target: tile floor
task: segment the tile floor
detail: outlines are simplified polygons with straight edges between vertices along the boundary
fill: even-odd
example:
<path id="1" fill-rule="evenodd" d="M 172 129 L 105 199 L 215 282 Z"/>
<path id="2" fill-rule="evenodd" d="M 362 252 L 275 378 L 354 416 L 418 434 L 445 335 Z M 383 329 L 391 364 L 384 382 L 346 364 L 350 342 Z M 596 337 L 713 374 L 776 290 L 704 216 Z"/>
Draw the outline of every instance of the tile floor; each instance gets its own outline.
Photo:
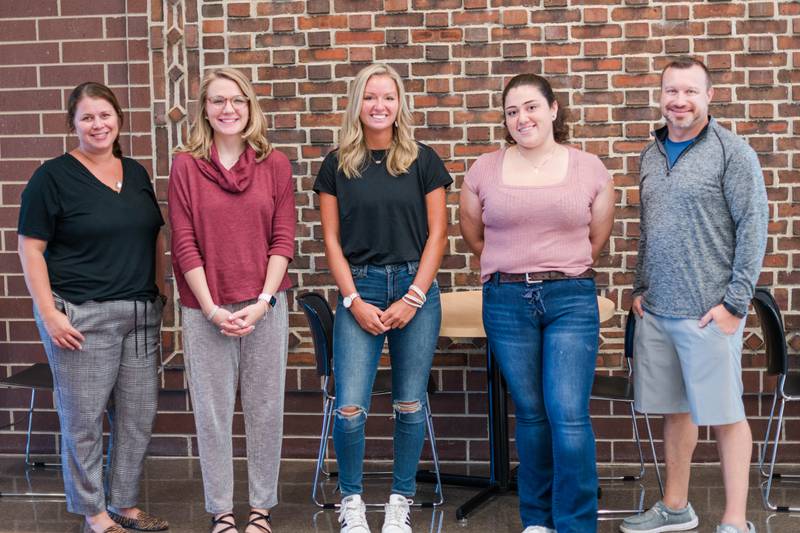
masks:
<path id="1" fill-rule="evenodd" d="M 67 512 L 63 499 L 33 500 L 5 496 L 8 492 L 32 490 L 43 492 L 62 490 L 59 470 L 33 470 L 27 476 L 20 457 L 0 457 L 0 532 L 81 533 L 82 519 Z M 142 490 L 142 508 L 171 522 L 171 533 L 208 532 L 208 517 L 204 509 L 199 463 L 194 459 L 148 459 Z M 455 519 L 455 509 L 474 493 L 474 489 L 445 486 L 446 503 L 437 510 L 417 509 L 412 512 L 415 533 L 433 532 L 461 533 L 476 532 L 503 533 L 521 531 L 515 494 L 511 493 L 499 496 L 473 513 L 468 520 L 460 522 Z M 287 461 L 282 466 L 280 489 L 281 502 L 273 511 L 275 533 L 338 532 L 335 512 L 318 510 L 310 501 L 312 463 Z M 723 493 L 718 465 L 695 466 L 690 499 L 701 518 L 700 532 L 711 532 L 722 511 Z M 772 514 L 762 509 L 757 480 L 755 469 L 751 478 L 749 518 L 755 522 L 759 533 L 800 533 L 800 515 Z M 642 486 L 634 482 L 604 487 L 600 507 L 636 506 Z M 237 515 L 242 521 L 247 510 L 246 463 L 238 460 L 235 464 L 236 483 L 235 492 Z M 386 480 L 371 480 L 364 484 L 367 502 L 380 502 L 386 498 L 389 485 Z M 783 482 L 774 494 L 779 501 L 800 504 L 800 485 Z M 657 500 L 657 490 L 653 475 L 651 471 L 645 480 L 645 500 L 648 505 Z M 370 510 L 367 517 L 374 532 L 379 532 L 382 521 L 382 510 Z M 602 520 L 598 526 L 598 533 L 616 532 L 620 520 Z M 432 491 L 430 485 L 420 484 L 419 497 L 429 497 Z M 324 491 L 333 498 L 334 483 L 328 481 Z M 608 474 L 609 468 L 602 468 L 600 474 Z M 442 468 L 450 473 L 454 467 Z"/>

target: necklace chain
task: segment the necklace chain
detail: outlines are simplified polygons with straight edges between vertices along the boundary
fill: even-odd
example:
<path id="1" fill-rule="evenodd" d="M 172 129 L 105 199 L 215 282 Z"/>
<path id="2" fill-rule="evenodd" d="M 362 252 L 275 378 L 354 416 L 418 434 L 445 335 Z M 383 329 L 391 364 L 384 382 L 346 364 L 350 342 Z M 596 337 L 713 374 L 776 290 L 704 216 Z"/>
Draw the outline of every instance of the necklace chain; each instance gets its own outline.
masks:
<path id="1" fill-rule="evenodd" d="M 381 150 L 377 150 L 379 151 L 383 151 L 384 155 L 378 159 L 376 159 L 374 154 L 375 150 L 369 150 L 371 160 L 377 165 L 380 165 L 385 157 L 386 156 L 385 151 Z"/>
<path id="2" fill-rule="evenodd" d="M 525 156 L 521 153 L 518 146 L 516 151 L 524 160 L 532 165 L 533 172 L 538 173 L 545 164 L 548 163 L 553 156 L 558 145 L 559 144 L 555 144 L 545 157 L 538 163 L 534 164 Z"/>
<path id="3" fill-rule="evenodd" d="M 114 188 L 117 192 L 121 192 L 123 184 L 123 180 L 114 180 Z M 94 164 L 94 161 L 79 148 L 76 148 L 77 152 L 80 153 L 81 157 L 85 158 L 89 163 Z M 99 176 L 96 176 L 99 181 L 104 182 Z"/>

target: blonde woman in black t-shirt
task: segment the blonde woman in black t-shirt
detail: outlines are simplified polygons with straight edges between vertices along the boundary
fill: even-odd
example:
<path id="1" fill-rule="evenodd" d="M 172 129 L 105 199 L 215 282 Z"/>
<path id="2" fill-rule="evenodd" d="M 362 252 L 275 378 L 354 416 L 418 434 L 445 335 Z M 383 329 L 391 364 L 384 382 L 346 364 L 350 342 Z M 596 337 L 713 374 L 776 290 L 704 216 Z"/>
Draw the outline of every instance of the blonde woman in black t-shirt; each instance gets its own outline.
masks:
<path id="1" fill-rule="evenodd" d="M 158 232 L 164 223 L 146 170 L 132 159 L 124 158 L 118 141 L 123 113 L 112 91 L 100 83 L 86 82 L 75 88 L 68 100 L 68 126 L 77 135 L 78 147 L 45 163 L 36 170 L 22 194 L 18 228 L 20 257 L 27 286 L 34 302 L 34 315 L 53 375 L 61 432 L 62 463 L 68 511 L 84 515 L 87 528 L 96 533 L 125 533 L 124 527 L 147 531 L 167 530 L 168 523 L 144 513 L 137 506 L 140 478 L 156 412 L 158 350 L 163 299 L 158 296 L 164 277 L 163 246 Z M 105 493 L 103 483 L 102 417 L 107 407 L 111 432 Z"/>
<path id="2" fill-rule="evenodd" d="M 447 242 L 445 188 L 453 181 L 434 150 L 413 140 L 411 118 L 400 77 L 392 67 L 376 63 L 362 70 L 351 83 L 339 148 L 325 158 L 313 189 L 320 194 L 320 205 L 327 260 L 340 292 L 334 328 L 334 369 L 336 376 L 336 410 L 333 435 L 339 469 L 339 487 L 343 497 L 339 518 L 342 533 L 365 533 L 369 531 L 361 498 L 365 423 L 370 404 L 370 396 L 384 342 L 388 339 L 392 370 L 392 393 L 395 416 L 393 482 L 382 531 L 386 533 L 410 533 L 409 498 L 414 495 L 416 470 L 424 439 L 426 388 L 439 331 L 441 311 L 436 277 Z"/>

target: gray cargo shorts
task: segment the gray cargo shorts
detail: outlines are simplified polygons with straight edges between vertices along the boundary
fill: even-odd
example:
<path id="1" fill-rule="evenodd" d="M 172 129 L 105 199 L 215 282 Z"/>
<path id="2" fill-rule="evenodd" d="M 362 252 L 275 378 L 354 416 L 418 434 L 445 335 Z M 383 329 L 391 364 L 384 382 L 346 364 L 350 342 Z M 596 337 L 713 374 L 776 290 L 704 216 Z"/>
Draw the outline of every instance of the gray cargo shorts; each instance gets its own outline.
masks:
<path id="1" fill-rule="evenodd" d="M 711 426 L 731 424 L 746 419 L 742 398 L 743 389 L 741 361 L 742 341 L 745 319 L 731 336 L 723 333 L 713 321 L 701 329 L 697 319 L 681 319 L 662 317 L 645 311 L 644 318 L 637 318 L 634 346 L 634 369 L 635 407 L 637 411 L 650 414 L 690 413 L 694 424 Z"/>

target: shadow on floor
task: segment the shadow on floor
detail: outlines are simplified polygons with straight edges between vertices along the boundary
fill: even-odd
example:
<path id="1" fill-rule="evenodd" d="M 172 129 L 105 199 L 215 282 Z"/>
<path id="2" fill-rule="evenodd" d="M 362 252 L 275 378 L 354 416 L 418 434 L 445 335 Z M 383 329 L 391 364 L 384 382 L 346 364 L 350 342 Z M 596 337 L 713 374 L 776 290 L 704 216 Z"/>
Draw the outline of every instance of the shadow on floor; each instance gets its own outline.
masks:
<path id="1" fill-rule="evenodd" d="M 0 532 L 31 533 L 82 533 L 82 520 L 67 512 L 63 499 L 37 500 L 4 497 L 5 493 L 16 491 L 62 492 L 62 480 L 59 470 L 32 470 L 27 475 L 20 457 L 0 457 Z M 169 520 L 172 533 L 202 533 L 208 531 L 209 517 L 205 511 L 199 463 L 193 459 L 169 459 L 155 458 L 148 460 L 142 485 L 141 506 L 149 512 Z M 522 529 L 519 519 L 516 495 L 511 493 L 500 496 L 477 510 L 465 521 L 456 521 L 454 510 L 474 493 L 474 489 L 445 486 L 446 503 L 438 509 L 414 509 L 412 513 L 415 533 L 465 533 L 469 532 L 496 533 L 519 533 Z M 313 465 L 307 462 L 285 461 L 282 466 L 280 488 L 280 503 L 273 511 L 273 528 L 276 533 L 339 532 L 335 511 L 321 511 L 310 502 Z M 701 520 L 699 532 L 712 532 L 723 511 L 724 493 L 717 464 L 694 467 L 690 499 Z M 649 471 L 644 484 L 634 482 L 603 485 L 600 508 L 628 508 L 637 506 L 644 489 L 644 500 L 647 507 L 659 498 L 653 474 Z M 748 506 L 749 517 L 761 533 L 795 533 L 800 531 L 800 515 L 773 514 L 763 510 L 758 485 L 760 481 L 754 468 L 751 475 L 751 488 Z M 244 522 L 247 509 L 246 463 L 238 460 L 235 464 L 235 512 L 240 523 Z M 365 500 L 370 503 L 386 502 L 390 485 L 388 480 L 370 480 L 365 482 Z M 775 500 L 800 506 L 800 483 L 783 482 L 774 489 Z M 381 509 L 368 511 L 368 520 L 373 532 L 380 532 L 383 516 Z M 598 533 L 618 532 L 619 519 L 599 521 Z M 329 501 L 336 501 L 335 482 L 328 481 L 323 489 Z M 430 485 L 420 484 L 420 498 L 428 498 L 433 489 Z M 601 474 L 609 474 L 613 469 L 601 468 Z M 447 472 L 453 468 L 442 466 Z"/>

